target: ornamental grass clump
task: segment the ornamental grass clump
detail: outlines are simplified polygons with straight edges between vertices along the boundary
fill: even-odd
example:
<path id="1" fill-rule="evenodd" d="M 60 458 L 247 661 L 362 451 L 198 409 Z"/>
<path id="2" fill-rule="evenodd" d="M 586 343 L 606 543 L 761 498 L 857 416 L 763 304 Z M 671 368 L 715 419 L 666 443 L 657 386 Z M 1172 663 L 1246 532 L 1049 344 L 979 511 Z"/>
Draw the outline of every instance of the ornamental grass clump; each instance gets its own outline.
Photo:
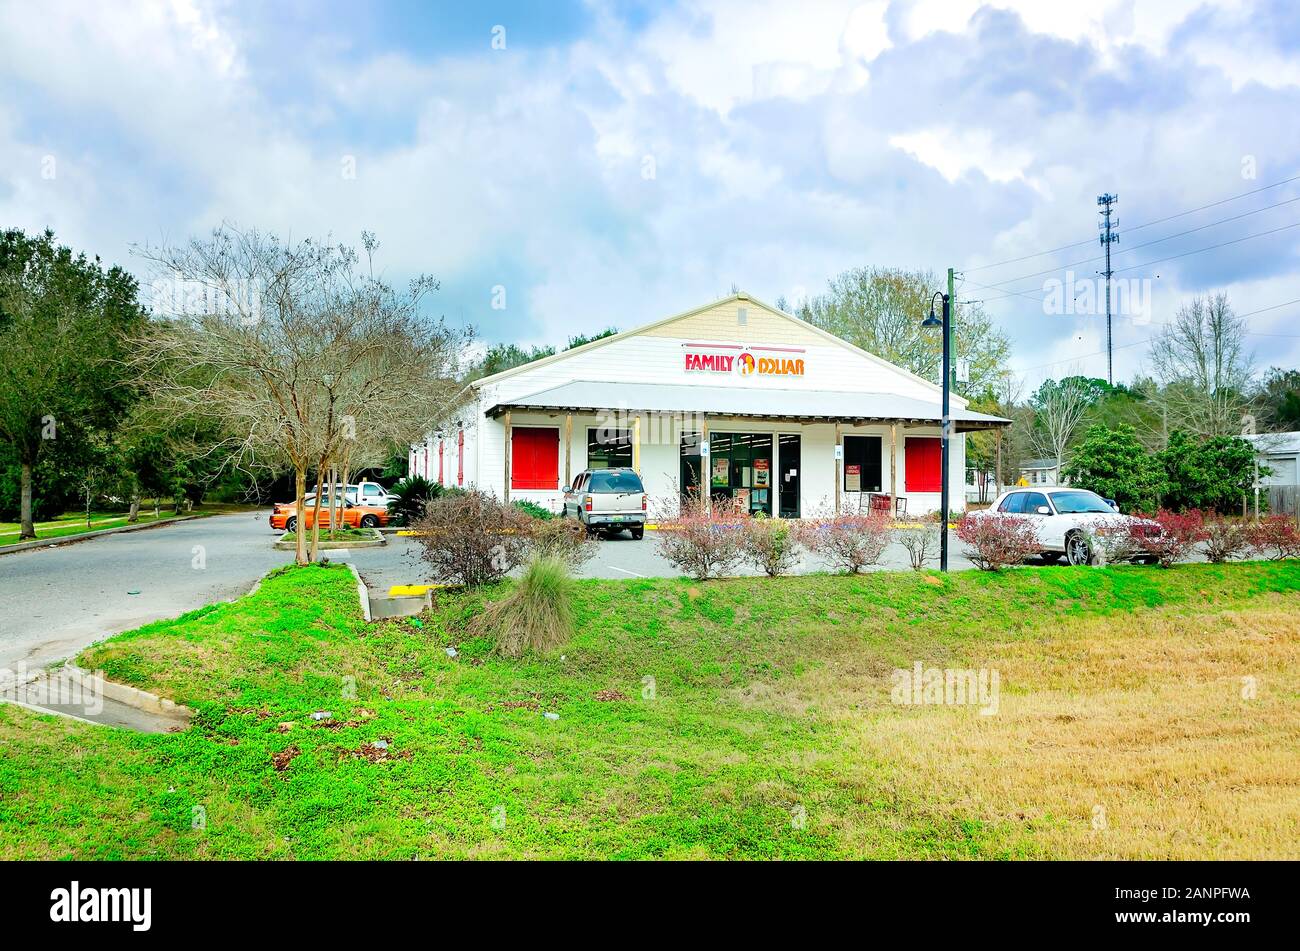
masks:
<path id="1" fill-rule="evenodd" d="M 567 642 L 573 634 L 573 577 L 565 561 L 555 556 L 535 556 L 528 563 L 522 575 L 503 599 L 490 603 L 470 627 L 476 635 L 488 637 L 495 642 L 497 653 L 509 657 L 519 657 L 529 651 L 543 653 L 553 650 Z"/>

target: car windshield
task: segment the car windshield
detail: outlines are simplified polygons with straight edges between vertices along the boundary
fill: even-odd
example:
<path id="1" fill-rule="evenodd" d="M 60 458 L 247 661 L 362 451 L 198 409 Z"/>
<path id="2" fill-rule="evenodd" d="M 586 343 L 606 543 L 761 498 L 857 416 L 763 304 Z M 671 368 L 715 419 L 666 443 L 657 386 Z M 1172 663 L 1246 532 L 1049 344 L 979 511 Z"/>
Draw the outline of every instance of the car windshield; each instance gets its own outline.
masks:
<path id="1" fill-rule="evenodd" d="M 601 470 L 592 473 L 586 491 L 600 493 L 615 493 L 642 492 L 643 488 L 641 480 L 635 472 L 628 470 Z"/>
<path id="2" fill-rule="evenodd" d="M 1101 497 L 1090 491 L 1077 490 L 1072 491 L 1052 493 L 1052 498 L 1058 514 L 1113 513 L 1114 511 Z"/>

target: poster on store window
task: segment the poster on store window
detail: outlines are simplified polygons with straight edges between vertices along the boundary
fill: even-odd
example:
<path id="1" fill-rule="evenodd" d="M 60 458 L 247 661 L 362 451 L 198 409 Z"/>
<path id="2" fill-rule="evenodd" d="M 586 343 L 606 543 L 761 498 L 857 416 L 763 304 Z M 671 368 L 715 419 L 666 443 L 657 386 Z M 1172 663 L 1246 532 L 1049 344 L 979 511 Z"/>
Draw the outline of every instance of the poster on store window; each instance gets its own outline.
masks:
<path id="1" fill-rule="evenodd" d="M 754 486 L 760 488 L 769 486 L 770 461 L 765 459 L 757 459 L 754 463 Z"/>
<path id="2" fill-rule="evenodd" d="M 734 493 L 734 497 L 737 508 L 741 511 L 746 511 L 749 509 L 750 495 L 750 489 L 744 488 L 737 488 Z"/>
<path id="3" fill-rule="evenodd" d="M 857 492 L 861 491 L 861 465 L 845 465 L 846 491 L 853 492 Z"/>
<path id="4" fill-rule="evenodd" d="M 712 477 L 712 486 L 717 487 L 725 487 L 729 486 L 729 459 L 725 458 L 716 458 L 713 460 Z"/>

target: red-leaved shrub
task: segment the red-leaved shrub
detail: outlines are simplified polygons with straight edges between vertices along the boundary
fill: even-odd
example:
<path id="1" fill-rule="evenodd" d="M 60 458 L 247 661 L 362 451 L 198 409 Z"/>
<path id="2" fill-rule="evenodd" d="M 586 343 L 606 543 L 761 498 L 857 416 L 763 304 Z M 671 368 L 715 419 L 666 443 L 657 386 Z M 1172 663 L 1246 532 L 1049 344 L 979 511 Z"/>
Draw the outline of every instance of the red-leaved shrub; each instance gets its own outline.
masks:
<path id="1" fill-rule="evenodd" d="M 657 552 L 684 573 L 700 580 L 724 576 L 740 563 L 744 554 L 745 524 L 748 516 L 737 507 L 724 501 L 709 502 L 695 494 L 682 500 L 678 514 L 661 520 L 656 542 Z"/>
<path id="2" fill-rule="evenodd" d="M 1007 514 L 984 512 L 965 514 L 957 525 L 956 534 L 966 546 L 966 555 L 980 570 L 995 571 L 1005 567 L 1017 565 L 1040 550 L 1035 523 L 1028 518 Z"/>
<path id="3" fill-rule="evenodd" d="M 1211 563 L 1221 563 L 1243 554 L 1249 546 L 1248 525 L 1242 520 L 1221 515 L 1211 510 L 1204 518 L 1200 540 L 1202 551 Z"/>
<path id="4" fill-rule="evenodd" d="M 1198 509 L 1179 513 L 1161 509 L 1153 516 L 1138 515 L 1138 520 L 1130 523 L 1135 542 L 1144 551 L 1156 558 L 1162 568 L 1170 568 L 1188 555 L 1196 544 L 1202 540 L 1204 517 Z M 1154 521 L 1159 527 L 1158 533 L 1151 533 L 1142 520 Z"/>
<path id="5" fill-rule="evenodd" d="M 893 519 L 887 512 L 871 512 L 860 514 L 841 514 L 828 518 L 811 521 L 805 525 L 802 532 L 804 544 L 832 566 L 852 574 L 859 573 L 863 568 L 878 564 L 893 535 Z"/>
<path id="6" fill-rule="evenodd" d="M 1272 514 L 1262 518 L 1247 530 L 1248 543 L 1253 550 L 1263 557 L 1275 560 L 1300 557 L 1300 529 L 1294 516 L 1283 514 Z"/>

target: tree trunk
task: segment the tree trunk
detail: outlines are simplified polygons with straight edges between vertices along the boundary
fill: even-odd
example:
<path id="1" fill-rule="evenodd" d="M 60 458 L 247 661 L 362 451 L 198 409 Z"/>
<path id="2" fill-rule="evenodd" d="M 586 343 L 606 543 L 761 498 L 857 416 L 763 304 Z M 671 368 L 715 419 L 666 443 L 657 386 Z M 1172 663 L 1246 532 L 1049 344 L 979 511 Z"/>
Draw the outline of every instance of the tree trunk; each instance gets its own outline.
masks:
<path id="1" fill-rule="evenodd" d="M 138 522 L 140 505 L 141 500 L 139 490 L 133 488 L 130 500 L 130 505 L 127 520 L 128 524 L 130 524 Z"/>
<path id="2" fill-rule="evenodd" d="M 317 488 L 313 508 L 313 518 L 311 543 L 309 557 L 310 562 L 315 563 L 319 557 L 320 519 L 323 485 L 327 477 L 326 460 L 322 459 L 317 465 Z"/>
<path id="3" fill-rule="evenodd" d="M 34 530 L 32 497 L 33 465 L 31 461 L 24 460 L 21 464 L 20 517 L 20 540 L 35 539 L 36 535 Z"/>
<path id="4" fill-rule="evenodd" d="M 306 472 L 305 468 L 295 470 L 295 520 L 296 564 L 304 566 L 307 562 L 307 555 L 305 537 L 304 499 L 306 486 Z"/>

